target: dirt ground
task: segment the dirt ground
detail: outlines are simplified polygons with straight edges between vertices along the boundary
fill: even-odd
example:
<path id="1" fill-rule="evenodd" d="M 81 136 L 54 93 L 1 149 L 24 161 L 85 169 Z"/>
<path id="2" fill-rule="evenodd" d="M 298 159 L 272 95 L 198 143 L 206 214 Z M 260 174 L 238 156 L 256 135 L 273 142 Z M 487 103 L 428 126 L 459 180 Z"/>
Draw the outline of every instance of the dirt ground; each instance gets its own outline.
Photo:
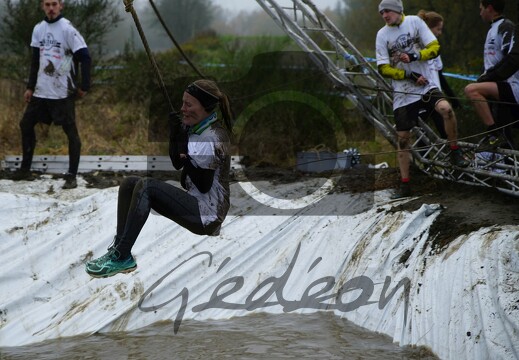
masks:
<path id="1" fill-rule="evenodd" d="M 413 199 L 407 202 L 401 202 L 393 207 L 392 211 L 415 211 L 424 204 L 440 204 L 443 210 L 431 227 L 430 231 L 433 249 L 442 250 L 453 240 L 461 235 L 470 233 L 483 227 L 513 225 L 519 225 L 519 198 L 504 193 L 492 188 L 462 184 L 430 177 L 417 169 L 413 169 L 411 175 L 411 186 Z M 393 188 L 397 186 L 399 178 L 398 169 L 392 168 L 377 170 L 352 170 L 351 176 L 344 177 L 346 190 L 353 191 L 378 190 Z M 365 181 L 366 176 L 371 176 L 375 180 L 371 183 Z M 373 172 L 373 175 L 361 174 L 365 172 Z M 373 184 L 371 189 L 365 188 Z"/>
<path id="2" fill-rule="evenodd" d="M 396 202 L 391 211 L 413 211 L 425 204 L 439 204 L 444 208 L 430 229 L 431 238 L 433 242 L 433 249 L 442 250 L 453 240 L 460 235 L 475 231 L 482 227 L 513 225 L 519 225 L 519 198 L 498 191 L 494 189 L 468 185 L 437 179 L 428 176 L 417 169 L 413 169 L 411 177 L 413 197 L 407 202 Z M 337 185 L 334 189 L 335 192 L 367 192 L 395 188 L 398 183 L 398 170 L 394 168 L 384 169 L 372 169 L 365 167 L 357 167 L 346 170 L 342 173 Z M 96 172 L 81 174 L 91 188 L 105 188 L 119 185 L 123 178 L 130 175 L 142 176 L 146 175 L 159 178 L 179 180 L 180 173 L 160 172 L 149 173 L 135 172 Z M 327 174 L 311 175 L 285 169 L 277 169 L 267 166 L 259 166 L 246 170 L 245 174 L 249 179 L 270 181 L 274 183 L 286 183 L 295 182 L 310 176 L 322 176 Z M 0 169 L 0 179 L 7 179 L 11 178 L 11 172 Z M 239 179 L 233 174 L 230 181 L 235 182 Z"/>
<path id="3" fill-rule="evenodd" d="M 510 225 L 519 225 L 519 197 L 511 196 L 492 188 L 462 184 L 430 177 L 417 169 L 412 169 L 411 180 L 412 200 L 405 202 L 400 202 L 393 207 L 392 211 L 415 211 L 425 203 L 430 204 L 440 204 L 444 209 L 431 228 L 435 246 L 441 248 L 460 235 L 475 231 L 482 227 Z M 356 167 L 344 171 L 334 191 L 339 192 L 363 192 L 396 188 L 399 181 L 399 174 L 397 168 L 379 169 L 372 169 L 365 167 Z M 265 169 L 256 169 L 254 177 L 279 182 L 297 181 L 306 175 L 289 171 Z"/>

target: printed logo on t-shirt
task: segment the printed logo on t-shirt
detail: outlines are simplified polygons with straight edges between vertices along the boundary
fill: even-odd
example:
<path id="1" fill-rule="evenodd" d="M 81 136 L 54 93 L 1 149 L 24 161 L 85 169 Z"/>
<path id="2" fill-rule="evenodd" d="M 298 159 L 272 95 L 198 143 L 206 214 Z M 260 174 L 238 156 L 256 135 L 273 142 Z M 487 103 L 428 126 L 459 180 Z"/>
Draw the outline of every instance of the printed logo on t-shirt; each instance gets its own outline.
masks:
<path id="1" fill-rule="evenodd" d="M 61 43 L 58 41 L 54 39 L 54 37 L 52 33 L 47 33 L 44 39 L 40 42 L 40 46 L 44 48 L 46 50 L 50 50 L 54 47 L 60 48 L 61 47 Z"/>
<path id="2" fill-rule="evenodd" d="M 409 32 L 408 34 L 401 34 L 395 41 L 390 48 L 389 52 L 394 62 L 399 62 L 399 57 L 401 53 L 406 52 L 411 52 L 413 49 L 413 45 L 415 41 Z"/>

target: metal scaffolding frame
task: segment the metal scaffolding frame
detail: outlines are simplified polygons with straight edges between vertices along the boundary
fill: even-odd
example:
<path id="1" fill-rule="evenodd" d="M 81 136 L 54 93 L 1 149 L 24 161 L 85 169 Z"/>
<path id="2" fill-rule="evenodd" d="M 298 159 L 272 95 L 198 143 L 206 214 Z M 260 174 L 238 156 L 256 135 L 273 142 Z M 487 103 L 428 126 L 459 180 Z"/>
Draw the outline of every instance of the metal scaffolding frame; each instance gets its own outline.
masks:
<path id="1" fill-rule="evenodd" d="M 263 9 L 314 61 L 323 72 L 345 95 L 360 111 L 363 116 L 396 148 L 396 131 L 394 127 L 392 108 L 392 88 L 378 72 L 337 27 L 316 6 L 311 0 L 255 0 Z M 416 139 L 411 146 L 411 151 L 415 164 L 423 171 L 431 176 L 467 184 L 491 187 L 515 196 L 519 196 L 519 151 L 499 148 L 485 151 L 477 144 L 465 142 L 457 142 L 464 154 L 470 161 L 470 165 L 466 168 L 455 167 L 448 162 L 450 149 L 446 140 L 440 138 L 427 124 L 420 120 L 419 126 L 412 129 Z M 316 33 L 322 34 L 325 41 L 317 43 L 312 37 Z"/>

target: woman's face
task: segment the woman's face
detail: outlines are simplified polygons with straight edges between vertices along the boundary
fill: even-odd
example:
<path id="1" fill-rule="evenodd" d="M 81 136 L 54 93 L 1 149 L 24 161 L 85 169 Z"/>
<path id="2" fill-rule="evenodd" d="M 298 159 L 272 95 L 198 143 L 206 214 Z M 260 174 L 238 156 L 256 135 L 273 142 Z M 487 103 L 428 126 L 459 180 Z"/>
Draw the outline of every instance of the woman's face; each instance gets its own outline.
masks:
<path id="1" fill-rule="evenodd" d="M 181 109 L 182 115 L 182 120 L 185 125 L 189 126 L 193 126 L 199 123 L 211 114 L 205 110 L 198 99 L 186 92 L 184 92 L 182 100 L 182 105 Z"/>
<path id="2" fill-rule="evenodd" d="M 441 21 L 435 26 L 430 28 L 433 33 L 436 37 L 438 37 L 442 34 L 443 28 L 443 22 Z"/>

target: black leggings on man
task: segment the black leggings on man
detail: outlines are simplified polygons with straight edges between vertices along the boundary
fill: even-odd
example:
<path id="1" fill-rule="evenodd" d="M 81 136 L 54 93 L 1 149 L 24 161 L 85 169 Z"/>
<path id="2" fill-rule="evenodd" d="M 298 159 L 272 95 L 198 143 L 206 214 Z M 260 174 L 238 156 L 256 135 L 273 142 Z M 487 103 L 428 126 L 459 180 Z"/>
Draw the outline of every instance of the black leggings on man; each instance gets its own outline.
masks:
<path id="1" fill-rule="evenodd" d="M 21 167 L 22 170 L 30 170 L 32 162 L 36 141 L 35 127 L 38 122 L 49 124 L 53 123 L 62 127 L 68 139 L 69 161 L 69 173 L 73 175 L 77 174 L 80 159 L 81 143 L 75 120 L 74 99 L 70 98 L 64 99 L 46 99 L 38 98 L 33 96 L 29 103 L 21 121 L 20 126 L 22 137 L 22 145 L 23 155 Z"/>

